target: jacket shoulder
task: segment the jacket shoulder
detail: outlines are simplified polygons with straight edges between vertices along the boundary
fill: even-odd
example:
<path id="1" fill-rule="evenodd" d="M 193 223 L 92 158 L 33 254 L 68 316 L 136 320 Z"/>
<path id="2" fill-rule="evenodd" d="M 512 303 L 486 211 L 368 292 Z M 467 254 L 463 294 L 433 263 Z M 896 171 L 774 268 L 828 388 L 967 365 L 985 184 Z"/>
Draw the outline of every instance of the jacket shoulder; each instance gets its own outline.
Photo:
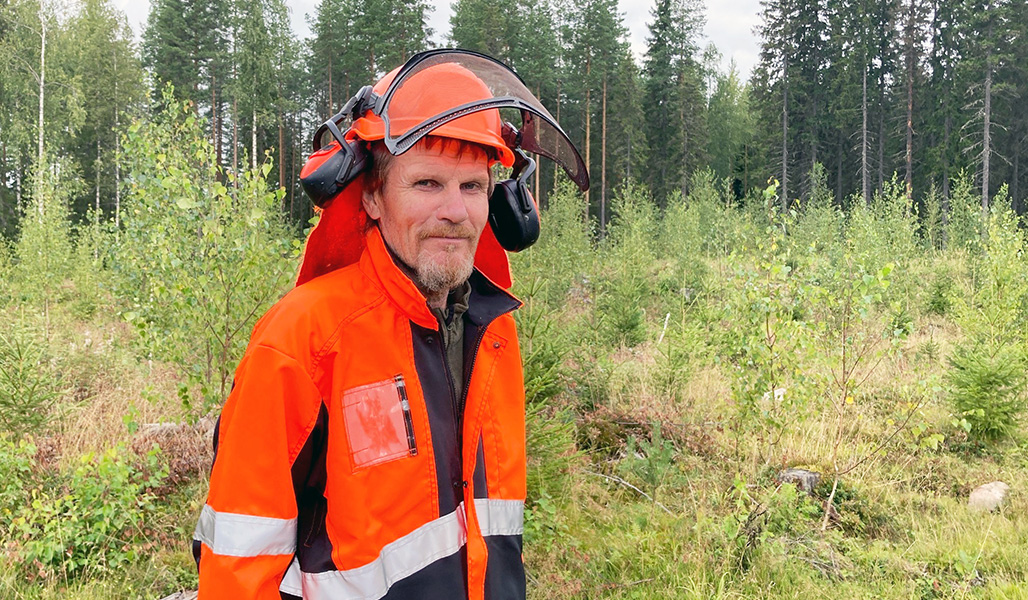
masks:
<path id="1" fill-rule="evenodd" d="M 383 293 L 354 264 L 320 276 L 290 290 L 260 318 L 254 328 L 248 347 L 248 352 L 256 345 L 271 347 L 295 359 L 306 366 L 311 367 L 310 360 L 322 351 L 340 324 L 364 307 L 379 300 Z"/>

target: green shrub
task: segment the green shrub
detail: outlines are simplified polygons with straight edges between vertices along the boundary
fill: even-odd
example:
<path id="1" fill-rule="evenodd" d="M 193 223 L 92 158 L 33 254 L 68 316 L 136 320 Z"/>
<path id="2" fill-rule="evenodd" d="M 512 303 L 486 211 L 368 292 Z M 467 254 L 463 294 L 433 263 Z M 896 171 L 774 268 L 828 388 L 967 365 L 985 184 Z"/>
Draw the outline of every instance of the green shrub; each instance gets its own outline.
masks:
<path id="1" fill-rule="evenodd" d="M 975 441 L 993 441 L 1009 437 L 1017 431 L 1020 417 L 1028 407 L 1028 399 L 1025 395 L 1025 362 L 1009 346 L 992 355 L 982 348 L 959 347 L 949 359 L 951 369 L 947 375 L 951 387 L 949 399 L 956 413 L 970 424 L 969 436 Z"/>
<path id="2" fill-rule="evenodd" d="M 655 262 L 655 247 L 658 222 L 654 204 L 645 191 L 629 182 L 618 191 L 613 203 L 613 217 L 609 231 L 609 246 L 604 254 L 604 275 L 600 283 L 595 307 L 605 341 L 610 345 L 636 346 L 646 339 L 645 307 L 654 292 L 652 272 Z"/>
<path id="3" fill-rule="evenodd" d="M 799 215 L 795 224 L 791 229 L 788 242 L 801 254 L 813 259 L 825 254 L 834 255 L 842 245 L 844 217 L 841 211 L 835 206 L 833 197 L 827 186 L 827 175 L 824 168 L 820 163 L 816 163 L 811 173 L 812 190 L 805 202 L 800 205 Z"/>
<path id="4" fill-rule="evenodd" d="M 937 273 L 933 279 L 925 305 L 925 310 L 928 314 L 945 315 L 949 313 L 952 303 L 952 296 L 954 284 L 952 278 L 944 273 Z"/>
<path id="5" fill-rule="evenodd" d="M 18 437 L 26 433 L 39 433 L 51 420 L 53 406 L 60 394 L 61 382 L 59 375 L 52 367 L 47 345 L 42 334 L 15 317 L 9 320 L 7 330 L 0 333 L 0 434 L 6 432 Z"/>
<path id="6" fill-rule="evenodd" d="M 625 479 L 638 484 L 657 499 L 658 489 L 665 486 L 676 487 L 680 482 L 680 472 L 675 460 L 677 452 L 673 442 L 663 437 L 659 423 L 653 423 L 649 437 L 628 436 L 625 455 L 617 467 Z"/>
<path id="7" fill-rule="evenodd" d="M 27 202 L 21 222 L 21 230 L 16 246 L 17 264 L 13 274 L 18 293 L 22 300 L 44 306 L 60 299 L 63 281 L 69 274 L 70 257 L 72 252 L 68 203 L 77 191 L 77 184 L 73 169 L 66 159 L 56 159 L 52 165 L 50 157 L 44 156 L 43 166 L 33 175 L 32 190 L 33 197 Z"/>
<path id="8" fill-rule="evenodd" d="M 190 381 L 201 389 L 209 409 L 227 397 L 231 375 L 246 346 L 247 337 L 258 317 L 286 291 L 296 272 L 290 233 L 280 209 L 284 189 L 272 190 L 266 178 L 272 167 L 270 159 L 241 174 L 228 173 L 218 164 L 215 150 L 203 130 L 203 124 L 190 106 L 173 100 L 168 92 L 166 109 L 150 121 L 138 121 L 129 127 L 125 145 L 127 184 L 123 203 L 124 225 L 115 259 L 120 296 L 132 303 L 122 316 L 138 330 L 145 354 L 183 366 Z"/>
<path id="9" fill-rule="evenodd" d="M 570 492 L 571 468 L 576 459 L 574 414 L 566 410 L 555 409 L 538 402 L 528 404 L 526 408 L 526 443 L 528 460 L 527 477 L 528 502 L 531 506 L 543 497 L 559 501 L 566 500 Z"/>
<path id="10" fill-rule="evenodd" d="M 167 473 L 156 450 L 149 452 L 141 466 L 134 464 L 136 459 L 120 445 L 99 457 L 84 456 L 77 467 L 47 485 L 32 489 L 28 494 L 28 503 L 17 509 L 11 526 L 15 552 L 32 576 L 69 578 L 85 573 L 117 572 L 139 559 L 138 542 L 145 538 L 143 527 L 145 519 L 154 508 L 153 497 L 148 490 L 159 485 Z"/>
<path id="11" fill-rule="evenodd" d="M 975 192 L 973 179 L 968 173 L 961 171 L 959 175 L 953 180 L 949 203 L 950 208 L 945 229 L 947 248 L 962 249 L 970 247 L 976 247 L 980 242 L 985 224 L 981 221 L 980 198 Z"/>
<path id="12" fill-rule="evenodd" d="M 36 447 L 28 441 L 23 440 L 15 441 L 0 435 L 0 538 L 6 540 L 10 539 L 10 528 L 15 512 L 19 511 L 26 503 L 29 494 L 30 484 L 33 478 L 32 468 Z"/>
<path id="13" fill-rule="evenodd" d="M 957 299 L 957 321 L 965 335 L 950 358 L 950 401 L 956 414 L 970 422 L 969 434 L 974 441 L 993 441 L 1008 437 L 1016 431 L 1019 418 L 1028 408 L 1025 396 L 1025 374 L 1026 322 L 1028 318 L 1028 272 L 1023 261 L 1026 245 L 1025 237 L 1019 226 L 1017 217 L 1005 203 L 997 202 L 986 225 L 985 236 L 974 262 L 976 284 L 970 299 Z M 1004 189 L 996 198 L 1005 198 Z"/>
<path id="14" fill-rule="evenodd" d="M 551 310 L 543 302 L 548 284 L 537 277 L 531 284 L 523 287 L 524 291 L 521 296 L 524 306 L 514 314 L 518 327 L 523 366 L 526 402 L 530 404 L 535 403 L 543 403 L 560 393 L 565 388 L 563 361 L 568 352 L 566 335 L 555 325 L 563 317 L 562 313 Z"/>
<path id="15" fill-rule="evenodd" d="M 585 218 L 583 197 L 569 180 L 562 179 L 554 193 L 550 195 L 548 207 L 541 214 L 541 231 L 539 240 L 530 250 L 510 255 L 514 276 L 514 293 L 520 297 L 527 292 L 526 286 L 538 285 L 537 280 L 545 283 L 545 287 L 536 294 L 537 299 L 554 309 L 560 308 L 567 302 L 569 293 L 576 286 L 583 286 L 585 281 L 593 277 L 594 251 L 592 241 L 593 223 Z"/>

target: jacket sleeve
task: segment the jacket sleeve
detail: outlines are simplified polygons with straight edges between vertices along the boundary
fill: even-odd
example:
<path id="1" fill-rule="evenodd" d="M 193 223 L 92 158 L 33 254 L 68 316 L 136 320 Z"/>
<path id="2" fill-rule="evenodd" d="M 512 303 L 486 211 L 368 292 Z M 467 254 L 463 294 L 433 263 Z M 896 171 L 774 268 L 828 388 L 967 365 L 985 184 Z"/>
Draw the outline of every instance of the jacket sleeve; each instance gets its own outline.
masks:
<path id="1" fill-rule="evenodd" d="M 318 418 L 321 405 L 320 394 L 307 372 L 295 359 L 269 346 L 255 345 L 246 353 L 236 372 L 234 387 L 223 409 L 217 432 L 216 459 L 212 468 L 209 493 L 194 534 L 194 549 L 198 548 L 200 576 L 199 599 L 280 600 L 279 586 L 296 550 L 297 507 L 292 468 Z"/>

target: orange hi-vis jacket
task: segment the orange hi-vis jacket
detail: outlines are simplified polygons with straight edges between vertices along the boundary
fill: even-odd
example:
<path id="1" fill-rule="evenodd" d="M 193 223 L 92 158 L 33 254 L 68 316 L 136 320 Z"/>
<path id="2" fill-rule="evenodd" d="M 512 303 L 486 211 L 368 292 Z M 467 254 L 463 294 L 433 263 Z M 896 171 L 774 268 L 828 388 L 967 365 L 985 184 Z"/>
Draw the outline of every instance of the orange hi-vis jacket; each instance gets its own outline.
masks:
<path id="1" fill-rule="evenodd" d="M 216 453 L 208 497 L 196 528 L 194 544 L 200 567 L 200 600 L 305 598 L 314 600 L 437 599 L 505 600 L 525 597 L 525 574 L 521 555 L 526 476 L 523 377 L 513 312 L 521 303 L 475 270 L 464 332 L 464 411 L 461 419 L 437 321 L 416 286 L 396 267 L 376 227 L 370 228 L 360 261 L 296 286 L 258 321 L 215 432 Z"/>

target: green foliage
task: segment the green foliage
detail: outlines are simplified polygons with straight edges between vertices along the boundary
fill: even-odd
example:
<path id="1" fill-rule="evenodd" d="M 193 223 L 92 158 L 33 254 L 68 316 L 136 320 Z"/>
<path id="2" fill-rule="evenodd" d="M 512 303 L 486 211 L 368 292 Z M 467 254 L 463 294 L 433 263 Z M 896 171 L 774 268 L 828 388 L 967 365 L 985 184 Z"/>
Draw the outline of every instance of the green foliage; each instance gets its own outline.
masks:
<path id="1" fill-rule="evenodd" d="M 947 246 L 954 249 L 976 248 L 982 238 L 984 224 L 982 223 L 979 197 L 975 195 L 973 178 L 967 173 L 963 171 L 954 179 L 949 202 L 950 208 L 947 220 L 946 234 Z"/>
<path id="2" fill-rule="evenodd" d="M 920 212 L 922 238 L 925 246 L 932 250 L 940 250 L 944 248 L 946 239 L 945 234 L 946 217 L 941 196 L 933 181 L 923 199 L 923 206 Z"/>
<path id="3" fill-rule="evenodd" d="M 27 503 L 15 508 L 11 528 L 16 553 L 29 573 L 49 579 L 59 576 L 65 579 L 81 574 L 116 572 L 139 559 L 137 543 L 144 537 L 143 525 L 147 515 L 154 510 L 154 499 L 149 490 L 159 485 L 168 474 L 157 449 L 148 453 L 140 466 L 123 447 L 116 447 L 97 457 L 85 455 L 70 473 L 58 475 L 55 480 L 28 490 Z"/>
<path id="4" fill-rule="evenodd" d="M 918 229 L 917 218 L 901 184 L 895 178 L 885 183 L 883 190 L 874 194 L 870 208 L 864 208 L 860 203 L 852 210 L 847 228 L 848 251 L 862 263 L 868 270 L 876 269 L 887 263 L 905 262 L 919 255 L 917 233 Z"/>
<path id="5" fill-rule="evenodd" d="M 98 214 L 90 209 L 84 222 L 77 225 L 74 229 L 74 250 L 71 259 L 71 277 L 76 291 L 72 308 L 75 315 L 81 318 L 88 318 L 109 299 L 104 296 L 109 290 L 109 262 L 111 251 L 115 244 L 115 238 L 111 223 L 101 221 Z"/>
<path id="6" fill-rule="evenodd" d="M 0 537 L 6 540 L 11 538 L 11 526 L 14 513 L 26 504 L 28 498 L 30 486 L 34 479 L 33 470 L 33 458 L 36 452 L 36 448 L 31 442 L 24 440 L 15 441 L 4 435 L 0 435 Z"/>
<path id="7" fill-rule="evenodd" d="M 1028 400 L 1025 396 L 1025 363 L 1010 347 L 991 355 L 974 348 L 960 347 L 949 359 L 951 370 L 948 379 L 951 386 L 950 401 L 956 413 L 969 424 L 969 434 L 973 439 L 981 441 L 993 441 L 1011 437 L 1018 429 L 1019 419 L 1028 407 Z"/>
<path id="8" fill-rule="evenodd" d="M 123 317 L 137 328 L 147 352 L 187 367 L 190 381 L 199 384 L 208 404 L 218 404 L 227 394 L 230 375 L 245 348 L 246 338 L 256 319 L 286 290 L 295 268 L 289 233 L 278 210 L 284 191 L 270 191 L 266 179 L 271 167 L 270 161 L 237 177 L 217 165 L 213 147 L 203 134 L 200 123 L 191 107 L 172 100 L 168 91 L 167 108 L 153 121 L 138 121 L 130 127 L 125 146 L 130 183 L 125 197 L 125 225 L 116 259 L 122 294 L 133 302 Z"/>
<path id="9" fill-rule="evenodd" d="M 527 291 L 524 287 L 536 285 L 536 280 L 543 282 L 544 288 L 532 294 L 551 308 L 559 308 L 567 302 L 569 293 L 576 290 L 580 292 L 588 279 L 593 277 L 594 252 L 592 242 L 592 223 L 584 219 L 584 203 L 574 184 L 564 178 L 559 183 L 556 191 L 550 195 L 548 207 L 541 214 L 542 227 L 539 241 L 528 251 L 511 255 L 512 268 L 517 275 L 514 290 L 521 297 Z"/>
<path id="10" fill-rule="evenodd" d="M 61 386 L 60 374 L 53 366 L 48 345 L 42 333 L 19 318 L 9 318 L 7 330 L 0 332 L 0 435 L 11 432 L 16 438 L 28 433 L 38 434 L 45 429 L 53 417 L 53 407 L 60 394 Z"/>
<path id="11" fill-rule="evenodd" d="M 1028 334 L 1025 323 L 1028 318 L 1028 273 L 1024 261 L 1026 245 L 1024 234 L 1010 208 L 997 203 L 988 222 L 982 255 L 976 261 L 977 288 L 969 300 L 960 299 L 957 304 L 957 320 L 965 335 L 950 358 L 950 401 L 957 416 L 965 419 L 970 425 L 969 435 L 975 440 L 992 441 L 1008 437 L 1016 431 L 1020 417 L 1028 407 L 1024 375 Z"/>
<path id="12" fill-rule="evenodd" d="M 807 200 L 801 204 L 797 221 L 790 233 L 790 242 L 798 251 L 806 254 L 813 260 L 822 256 L 829 258 L 837 255 L 843 244 L 843 234 L 844 218 L 842 213 L 834 203 L 834 199 L 827 187 L 827 176 L 823 165 L 817 163 L 811 173 L 812 190 Z"/>
<path id="13" fill-rule="evenodd" d="M 528 459 L 527 474 L 528 504 L 533 505 L 545 499 L 563 503 L 569 499 L 572 467 L 577 461 L 577 452 L 575 448 L 575 433 L 574 416 L 570 411 L 554 409 L 538 402 L 527 404 L 526 413 L 526 443 Z"/>
<path id="14" fill-rule="evenodd" d="M 11 285 L 11 278 L 14 271 L 14 259 L 12 249 L 8 240 L 0 235 L 0 304 L 6 304 L 12 292 Z"/>
<path id="15" fill-rule="evenodd" d="M 33 182 L 33 197 L 26 206 L 20 234 L 16 247 L 17 264 L 13 276 L 22 299 L 42 305 L 46 302 L 55 302 L 61 295 L 63 282 L 68 275 L 72 249 L 68 203 L 77 188 L 70 164 L 64 158 L 51 161 L 44 156 L 44 165 L 36 170 Z"/>
<path id="16" fill-rule="evenodd" d="M 654 206 L 644 191 L 629 182 L 619 190 L 613 204 L 614 214 L 609 232 L 609 250 L 605 253 L 604 276 L 598 286 L 596 305 L 601 330 L 606 340 L 616 345 L 635 346 L 646 339 L 645 304 L 653 292 L 650 274 L 655 258 L 654 248 L 657 225 L 657 218 Z"/>
<path id="17" fill-rule="evenodd" d="M 741 428 L 757 428 L 762 441 L 773 446 L 788 422 L 798 417 L 797 411 L 802 408 L 804 395 L 787 389 L 788 382 L 801 374 L 798 365 L 807 353 L 808 323 L 803 319 L 808 292 L 802 278 L 793 271 L 795 263 L 790 247 L 783 245 L 784 233 L 795 219 L 792 213 L 778 214 L 775 202 L 771 202 L 771 222 L 766 228 L 763 237 L 757 240 L 758 255 L 753 265 L 747 257 L 733 256 L 733 268 L 739 289 L 733 291 L 727 313 L 732 320 L 725 350 L 730 359 L 730 370 L 733 380 L 732 393 Z M 765 193 L 772 198 L 777 194 L 777 183 L 772 183 Z"/>
<path id="18" fill-rule="evenodd" d="M 671 401 L 676 401 L 682 398 L 684 389 L 690 377 L 691 359 L 703 347 L 701 335 L 688 326 L 684 324 L 679 328 L 667 331 L 662 342 L 657 348 L 656 365 L 653 376 L 654 385 L 661 398 Z"/>
<path id="19" fill-rule="evenodd" d="M 953 302 L 954 285 L 953 280 L 947 273 L 938 272 L 935 276 L 930 287 L 928 297 L 925 303 L 925 311 L 929 314 L 940 315 L 945 315 L 949 312 Z"/>
<path id="20" fill-rule="evenodd" d="M 663 437 L 659 423 L 653 423 L 648 437 L 629 436 L 625 450 L 625 456 L 618 464 L 618 468 L 626 479 L 638 483 L 654 497 L 658 498 L 658 490 L 665 486 L 677 487 L 681 481 L 680 473 L 676 461 L 677 451 L 672 441 Z"/>

